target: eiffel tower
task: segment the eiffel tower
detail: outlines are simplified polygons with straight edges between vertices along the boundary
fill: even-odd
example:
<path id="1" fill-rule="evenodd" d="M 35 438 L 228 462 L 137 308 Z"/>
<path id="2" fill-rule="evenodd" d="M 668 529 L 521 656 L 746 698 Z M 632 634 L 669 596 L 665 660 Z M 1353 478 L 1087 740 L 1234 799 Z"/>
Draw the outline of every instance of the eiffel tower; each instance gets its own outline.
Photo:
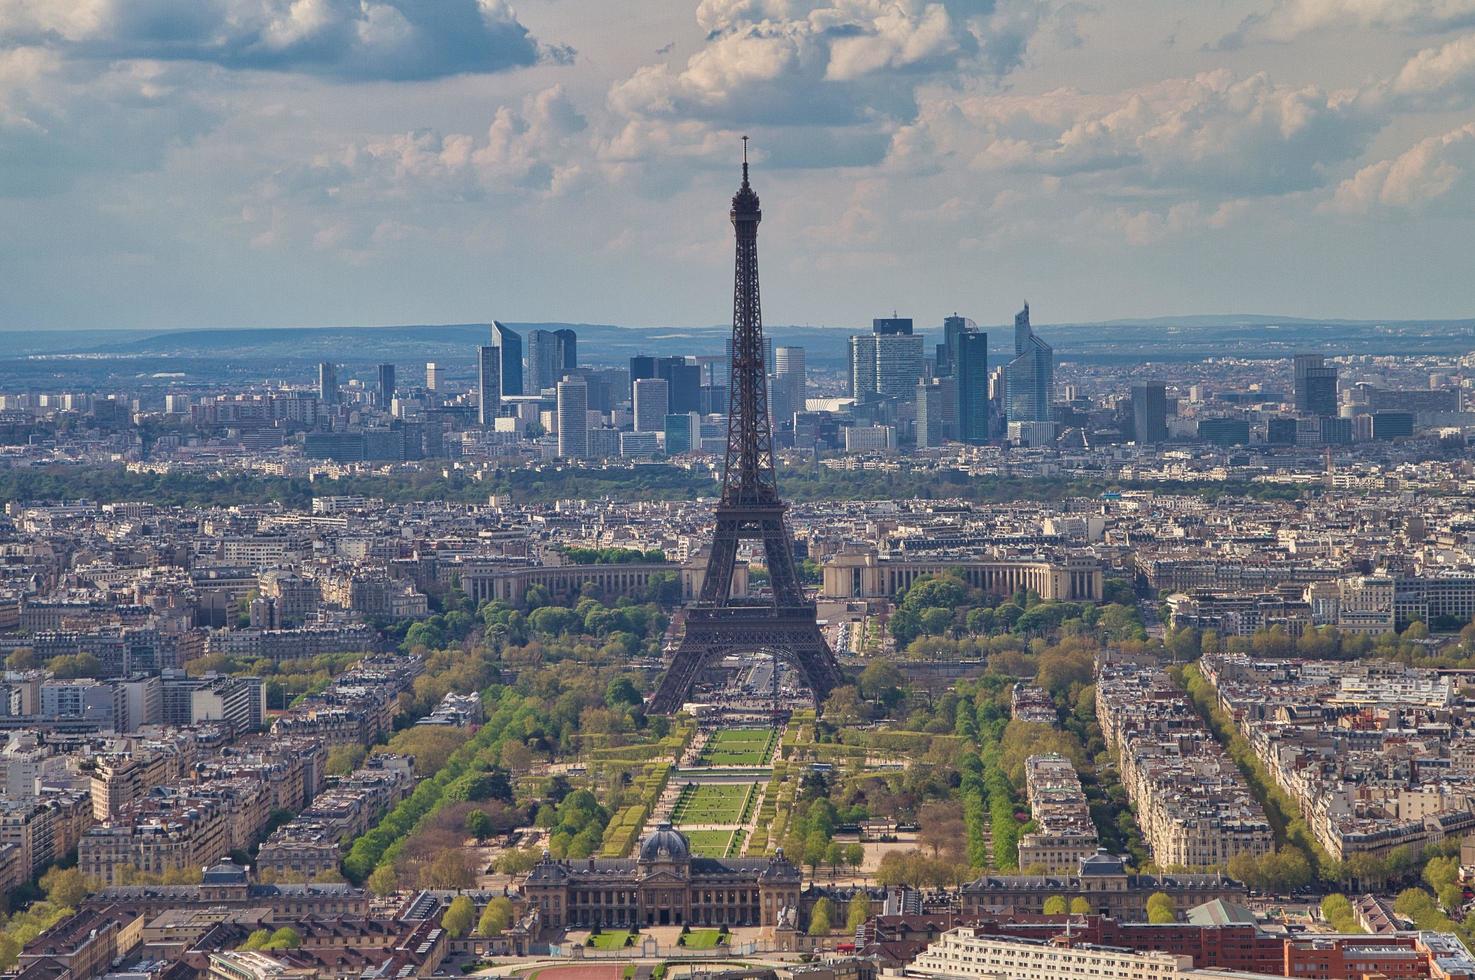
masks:
<path id="1" fill-rule="evenodd" d="M 757 259 L 757 227 L 761 219 L 759 198 L 750 186 L 745 137 L 741 187 L 732 200 L 730 218 L 735 231 L 736 249 L 728 434 L 722 494 L 715 513 L 716 523 L 700 599 L 687 609 L 684 636 L 648 709 L 653 713 L 673 714 L 684 704 L 702 670 L 731 652 L 787 653 L 820 704 L 841 681 L 841 670 L 817 623 L 815 603 L 803 591 L 793 554 L 792 540 L 777 486 L 767 394 Z M 762 540 L 771 582 L 772 600 L 748 600 L 730 595 L 740 540 Z"/>

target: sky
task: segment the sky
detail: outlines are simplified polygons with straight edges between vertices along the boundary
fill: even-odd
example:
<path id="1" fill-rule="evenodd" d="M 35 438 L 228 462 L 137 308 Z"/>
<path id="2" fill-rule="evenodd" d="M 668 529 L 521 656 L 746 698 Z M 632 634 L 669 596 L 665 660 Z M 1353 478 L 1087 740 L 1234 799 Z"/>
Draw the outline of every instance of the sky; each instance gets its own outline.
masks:
<path id="1" fill-rule="evenodd" d="M 759 244 L 767 322 L 856 326 L 894 310 L 928 325 L 955 311 L 993 325 L 1029 300 L 1037 324 L 1211 312 L 1406 319 L 1473 316 L 1470 242 L 1475 239 L 1475 0 L 519 0 L 174 0 L 0 0 L 0 330 L 555 321 L 657 326 L 724 323 L 730 319 L 732 254 L 727 212 L 746 134 L 764 215 Z"/>

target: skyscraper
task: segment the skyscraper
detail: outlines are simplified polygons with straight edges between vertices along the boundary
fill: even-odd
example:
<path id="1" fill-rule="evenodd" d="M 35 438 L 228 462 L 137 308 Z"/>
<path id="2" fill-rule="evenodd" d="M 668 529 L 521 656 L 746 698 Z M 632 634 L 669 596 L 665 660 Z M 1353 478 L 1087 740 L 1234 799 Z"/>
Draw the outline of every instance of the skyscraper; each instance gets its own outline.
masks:
<path id="1" fill-rule="evenodd" d="M 425 386 L 428 391 L 435 392 L 439 390 L 439 370 L 436 362 L 426 362 L 426 381 Z"/>
<path id="2" fill-rule="evenodd" d="M 1136 443 L 1145 445 L 1165 442 L 1168 436 L 1165 385 L 1155 383 L 1132 384 L 1131 397 Z"/>
<path id="3" fill-rule="evenodd" d="M 503 348 L 487 345 L 478 348 L 478 394 L 479 398 L 478 421 L 482 427 L 492 427 L 494 418 L 500 413 L 502 372 L 501 363 Z"/>
<path id="4" fill-rule="evenodd" d="M 396 391 L 395 376 L 395 364 L 383 363 L 378 366 L 377 374 L 378 380 L 378 405 L 387 411 L 391 408 Z"/>
<path id="5" fill-rule="evenodd" d="M 1053 348 L 1032 331 L 1028 303 L 1015 318 L 1015 357 L 1006 365 L 1005 380 L 1006 418 L 1008 422 L 1049 422 L 1052 417 L 1051 411 L 1054 393 Z"/>
<path id="6" fill-rule="evenodd" d="M 791 424 L 794 413 L 804 410 L 805 393 L 807 389 L 805 348 L 793 346 L 781 346 L 774 350 L 774 371 L 771 388 L 772 416 L 775 424 Z"/>
<path id="7" fill-rule="evenodd" d="M 959 338 L 963 335 L 977 330 L 974 320 L 955 314 L 944 318 L 943 325 L 944 342 L 936 347 L 936 370 L 938 377 L 956 376 Z"/>
<path id="8" fill-rule="evenodd" d="M 958 438 L 966 444 L 979 445 L 987 443 L 990 438 L 989 397 L 989 372 L 986 332 L 965 331 L 957 334 L 951 356 L 956 389 Z"/>
<path id="9" fill-rule="evenodd" d="M 557 384 L 563 373 L 557 338 L 554 332 L 538 329 L 528 331 L 525 340 L 525 350 L 524 387 L 530 393 L 535 393 Z"/>
<path id="10" fill-rule="evenodd" d="M 339 394 L 336 371 L 336 365 L 330 362 L 321 362 L 318 366 L 318 380 L 319 398 L 326 405 L 336 405 L 339 400 Z"/>
<path id="11" fill-rule="evenodd" d="M 644 378 L 635 382 L 633 388 L 633 403 L 634 427 L 636 431 L 659 431 L 664 428 L 666 417 L 669 413 L 669 383 L 663 379 L 655 378 Z"/>
<path id="12" fill-rule="evenodd" d="M 850 337 L 851 396 L 860 399 L 873 394 L 894 398 L 908 399 L 914 396 L 917 383 L 923 375 L 923 337 L 912 334 L 912 320 L 908 318 L 874 318 L 872 334 Z"/>
<path id="13" fill-rule="evenodd" d="M 679 356 L 659 357 L 648 355 L 635 355 L 630 358 L 630 376 L 632 384 L 642 378 L 659 378 L 668 382 L 669 388 L 670 411 L 676 413 L 702 410 L 701 399 L 701 367 Z"/>
<path id="14" fill-rule="evenodd" d="M 558 457 L 583 460 L 589 456 L 589 425 L 587 405 L 587 387 L 583 380 L 570 377 L 556 384 L 556 409 Z"/>
<path id="15" fill-rule="evenodd" d="M 1337 416 L 1337 382 L 1338 372 L 1335 365 L 1326 365 L 1324 356 L 1315 354 L 1304 354 L 1293 357 L 1294 385 L 1295 410 L 1321 417 Z"/>
<path id="16" fill-rule="evenodd" d="M 558 339 L 558 345 L 561 361 L 561 370 L 565 372 L 575 371 L 578 367 L 577 334 L 573 329 L 566 328 L 553 331 Z"/>
<path id="17" fill-rule="evenodd" d="M 941 378 L 919 381 L 916 390 L 916 401 L 915 420 L 917 449 L 941 447 L 944 440 L 943 409 L 944 393 Z"/>
<path id="18" fill-rule="evenodd" d="M 523 367 L 523 346 L 521 336 L 497 321 L 491 323 L 491 345 L 499 350 L 499 397 L 524 394 Z"/>

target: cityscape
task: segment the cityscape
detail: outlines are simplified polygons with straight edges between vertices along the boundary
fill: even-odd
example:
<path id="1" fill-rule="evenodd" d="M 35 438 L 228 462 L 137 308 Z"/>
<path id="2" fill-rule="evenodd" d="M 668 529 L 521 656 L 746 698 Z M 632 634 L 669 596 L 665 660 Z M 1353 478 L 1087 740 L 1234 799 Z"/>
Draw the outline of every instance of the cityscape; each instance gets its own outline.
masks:
<path id="1" fill-rule="evenodd" d="M 1394 141 L 1467 112 L 1475 8 L 1462 1 L 1245 0 L 1165 18 L 1149 4 L 702 1 L 647 64 L 669 10 L 530 3 L 529 19 L 494 0 L 0 2 L 0 212 L 38 230 L 0 315 L 0 979 L 31 980 L 1475 980 L 1475 317 L 1444 265 L 1467 198 L 1469 123 L 1378 162 Z M 420 127 L 401 139 L 315 153 L 312 120 L 371 131 L 384 114 L 444 121 L 501 99 L 485 139 Z M 1037 254 L 1016 206 L 1081 194 L 1092 203 L 1056 228 L 1060 250 Z M 200 203 L 197 153 L 226 201 L 242 168 L 275 168 L 227 217 Z M 1171 312 L 1180 288 L 1237 297 L 1243 312 Z M 1356 285 L 1364 247 L 1425 268 Z M 308 253 L 283 244 L 335 206 L 373 230 L 315 224 Z M 917 210 L 918 185 L 963 175 L 970 189 Z M 1251 312 L 1289 286 L 1305 289 L 1294 316 Z M 1079 274 L 1077 240 L 1127 231 Z M 610 206 L 639 213 L 610 243 L 593 231 Z M 96 231 L 98 248 L 54 247 L 66 223 Z M 1273 269 L 1251 262 L 1235 237 L 1247 220 Z M 1316 79 L 1292 90 L 1270 77 L 1298 60 Z M 112 179 L 130 191 L 95 208 L 79 201 Z M 323 302 L 341 302 L 341 325 L 311 325 Z M 561 79 L 516 101 L 521 76 Z M 471 297 L 488 317 L 449 323 Z M 59 260 L 75 282 L 47 297 Z M 937 220 L 958 233 L 921 244 Z M 369 297 L 387 312 L 354 324 Z"/>

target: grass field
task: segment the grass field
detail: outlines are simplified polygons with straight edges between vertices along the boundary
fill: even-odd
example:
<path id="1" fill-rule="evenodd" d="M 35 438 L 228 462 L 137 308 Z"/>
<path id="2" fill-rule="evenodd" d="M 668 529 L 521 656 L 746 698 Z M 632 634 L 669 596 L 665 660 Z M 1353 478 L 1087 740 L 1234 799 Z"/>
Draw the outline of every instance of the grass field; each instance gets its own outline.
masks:
<path id="1" fill-rule="evenodd" d="M 724 938 L 718 929 L 696 929 L 685 935 L 684 947 L 688 949 L 701 950 L 715 949 Z"/>
<path id="2" fill-rule="evenodd" d="M 719 858 L 727 857 L 737 830 L 698 830 L 684 832 L 690 841 L 692 851 L 695 856 Z"/>
<path id="3" fill-rule="evenodd" d="M 752 783 L 734 784 L 712 784 L 690 785 L 684 787 L 673 810 L 672 821 L 676 826 L 685 826 L 706 824 L 735 825 L 743 823 L 746 810 L 755 791 L 756 784 Z"/>
<path id="4" fill-rule="evenodd" d="M 759 766 L 767 764 L 771 756 L 774 742 L 777 737 L 777 729 L 765 728 L 737 728 L 715 731 L 704 747 L 699 759 L 699 764 L 709 766 Z"/>
<path id="5" fill-rule="evenodd" d="M 594 948 L 604 950 L 616 950 L 625 948 L 627 941 L 631 935 L 630 931 L 622 930 L 603 931 L 589 941 Z"/>

